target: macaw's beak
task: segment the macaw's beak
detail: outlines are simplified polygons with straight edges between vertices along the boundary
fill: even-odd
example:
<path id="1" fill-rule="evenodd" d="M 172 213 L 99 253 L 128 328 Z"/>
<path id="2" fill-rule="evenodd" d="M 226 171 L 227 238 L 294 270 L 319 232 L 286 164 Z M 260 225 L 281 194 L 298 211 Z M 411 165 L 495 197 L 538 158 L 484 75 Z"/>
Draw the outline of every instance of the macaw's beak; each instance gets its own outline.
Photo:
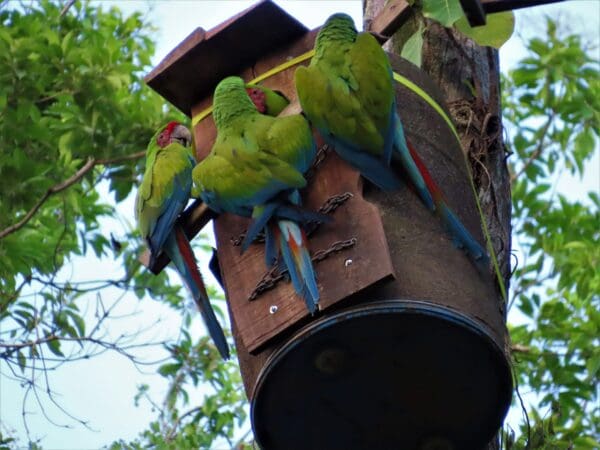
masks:
<path id="1" fill-rule="evenodd" d="M 192 141 L 192 137 L 190 132 L 187 127 L 183 126 L 184 125 L 178 124 L 173 130 L 171 134 L 171 141 L 177 141 L 182 145 L 186 147 L 190 146 Z"/>

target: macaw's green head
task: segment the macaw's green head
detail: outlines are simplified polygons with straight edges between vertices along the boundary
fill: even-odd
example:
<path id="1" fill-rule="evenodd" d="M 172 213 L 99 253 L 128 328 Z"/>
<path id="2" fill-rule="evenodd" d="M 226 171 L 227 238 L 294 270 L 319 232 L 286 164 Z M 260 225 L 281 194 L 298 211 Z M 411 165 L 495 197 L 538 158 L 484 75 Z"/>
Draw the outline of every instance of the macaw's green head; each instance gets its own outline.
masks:
<path id="1" fill-rule="evenodd" d="M 271 89 L 261 85 L 252 85 L 248 84 L 246 87 L 246 91 L 259 113 L 275 117 L 289 104 L 289 100 L 280 92 Z"/>
<path id="2" fill-rule="evenodd" d="M 345 13 L 334 13 L 327 19 L 323 27 L 323 28 L 327 28 L 335 26 L 342 28 L 351 29 L 356 30 L 354 22 L 351 16 Z"/>
<path id="3" fill-rule="evenodd" d="M 243 114 L 252 113 L 256 113 L 256 108 L 247 94 L 244 81 L 239 77 L 231 76 L 222 80 L 216 87 L 213 98 L 213 116 L 217 130 L 227 125 L 231 120 Z"/>
<path id="4" fill-rule="evenodd" d="M 192 142 L 192 136 L 188 128 L 176 121 L 172 121 L 157 131 L 151 140 L 149 148 L 155 147 L 159 148 L 163 148 L 173 143 L 178 143 L 183 146 L 186 147 L 190 146 Z"/>
<path id="5" fill-rule="evenodd" d="M 353 20 L 350 16 L 344 13 L 335 13 L 328 18 L 318 34 L 316 41 L 316 48 L 328 41 L 339 40 L 348 42 L 349 41 L 354 41 L 358 33 Z"/>

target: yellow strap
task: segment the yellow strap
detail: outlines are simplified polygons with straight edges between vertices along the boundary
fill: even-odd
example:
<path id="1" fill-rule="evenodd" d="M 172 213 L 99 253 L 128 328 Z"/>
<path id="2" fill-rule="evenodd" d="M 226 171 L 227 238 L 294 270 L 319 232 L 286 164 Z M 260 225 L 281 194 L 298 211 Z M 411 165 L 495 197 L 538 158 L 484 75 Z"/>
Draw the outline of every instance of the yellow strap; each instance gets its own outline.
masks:
<path id="1" fill-rule="evenodd" d="M 256 84 L 266 79 L 291 67 L 307 60 L 314 56 L 314 49 L 307 52 L 289 60 L 271 69 L 252 80 L 247 84 Z M 192 118 L 192 127 L 193 127 L 206 117 L 212 113 L 212 106 L 204 110 L 199 113 Z"/>
<path id="2" fill-rule="evenodd" d="M 503 300 L 507 302 L 507 296 L 506 291 L 499 267 L 496 255 L 493 248 L 491 238 L 479 199 L 471 170 L 466 154 L 462 151 L 466 168 L 480 218 L 488 251 L 492 258 L 492 262 Z M 410 80 L 394 71 L 393 77 L 396 81 L 415 93 L 430 105 L 444 120 L 456 138 L 462 150 L 462 144 L 460 138 L 452 121 L 438 103 L 420 87 Z M 291 67 L 307 60 L 314 56 L 314 49 L 309 51 L 271 69 L 252 80 L 247 84 L 256 84 L 266 79 Z M 192 128 L 206 117 L 212 113 L 212 106 L 197 114 L 192 119 Z"/>
<path id="3" fill-rule="evenodd" d="M 501 275 L 497 258 L 492 245 L 491 237 L 479 199 L 473 177 L 469 162 L 465 153 L 462 151 L 471 187 L 475 200 L 478 212 L 479 213 L 487 248 L 491 256 L 493 268 L 495 272 L 503 300 L 507 303 L 507 294 L 503 279 Z M 456 138 L 462 150 L 462 144 L 460 138 L 451 120 L 439 104 L 421 88 L 410 80 L 399 74 L 394 71 L 393 76 L 395 80 L 415 93 L 429 104 L 445 121 Z"/>
<path id="4" fill-rule="evenodd" d="M 450 129 L 460 144 L 461 143 L 460 138 L 451 120 L 439 104 L 420 87 L 410 80 L 399 74 L 395 72 L 393 74 L 394 81 L 395 80 L 409 89 L 415 93 L 429 104 L 444 120 L 448 125 Z"/>
<path id="5" fill-rule="evenodd" d="M 270 77 L 291 67 L 307 60 L 313 57 L 315 53 L 314 49 L 313 49 L 299 56 L 289 60 L 282 64 L 270 70 L 250 81 L 249 84 L 255 84 L 260 82 Z"/>

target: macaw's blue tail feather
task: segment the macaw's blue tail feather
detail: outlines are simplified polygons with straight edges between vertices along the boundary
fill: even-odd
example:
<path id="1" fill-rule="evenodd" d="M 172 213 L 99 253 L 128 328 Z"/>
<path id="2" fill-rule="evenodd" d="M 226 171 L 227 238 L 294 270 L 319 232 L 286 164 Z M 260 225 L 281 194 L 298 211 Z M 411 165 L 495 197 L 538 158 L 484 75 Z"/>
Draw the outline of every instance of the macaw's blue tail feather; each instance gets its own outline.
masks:
<path id="1" fill-rule="evenodd" d="M 332 221 L 331 217 L 325 214 L 307 210 L 297 206 L 287 205 L 281 205 L 276 212 L 276 217 L 293 221 L 302 224 L 306 224 L 310 222 L 328 223 Z"/>
<path id="2" fill-rule="evenodd" d="M 304 231 L 294 222 L 287 220 L 279 220 L 277 223 L 276 233 L 284 263 L 289 272 L 292 283 L 297 293 L 303 297 L 309 311 L 312 315 L 316 311 L 319 300 L 319 293 L 311 258 L 307 246 L 307 240 Z"/>
<path id="3" fill-rule="evenodd" d="M 452 237 L 454 245 L 465 250 L 477 267 L 485 271 L 489 266 L 489 258 L 485 249 L 481 247 L 479 243 L 475 240 L 464 226 L 441 198 L 436 204 L 438 212 L 446 229 Z"/>
<path id="4" fill-rule="evenodd" d="M 360 149 L 354 149 L 349 145 L 334 138 L 330 138 L 327 142 L 333 146 L 340 157 L 355 168 L 360 171 L 361 175 L 379 188 L 385 191 L 393 191 L 401 188 L 403 184 L 400 179 L 382 157 L 377 156 Z"/>
<path id="5" fill-rule="evenodd" d="M 331 221 L 330 217 L 324 214 L 307 210 L 295 205 L 282 204 L 278 201 L 256 207 L 253 212 L 253 220 L 247 230 L 241 246 L 243 254 L 261 230 L 264 230 L 266 243 L 265 256 L 267 266 L 272 267 L 277 256 L 275 244 L 269 235 L 271 232 L 268 223 L 271 218 L 284 219 L 290 220 L 302 224 L 306 224 L 310 222 L 314 222 L 327 223 Z"/>
<path id="6" fill-rule="evenodd" d="M 175 265 L 178 272 L 191 293 L 194 300 L 197 305 L 209 333 L 223 359 L 229 359 L 229 348 L 223 331 L 216 317 L 208 298 L 205 286 L 198 268 L 189 242 L 183 231 L 180 227 L 176 226 L 167 239 L 165 250 Z"/>
<path id="7" fill-rule="evenodd" d="M 268 203 L 259 207 L 255 207 L 252 214 L 253 220 L 247 230 L 241 245 L 242 254 L 244 253 L 257 236 L 260 231 L 264 229 L 266 225 L 273 215 L 279 205 L 276 201 L 271 203 Z"/>
<path id="8" fill-rule="evenodd" d="M 488 270 L 489 264 L 489 257 L 486 251 L 473 237 L 446 203 L 443 194 L 433 179 L 427 168 L 410 142 L 407 141 L 410 156 L 421 175 L 435 203 L 437 213 L 441 219 L 446 229 L 451 236 L 454 244 L 458 247 L 464 249 L 480 271 L 484 272 Z"/>
<path id="9" fill-rule="evenodd" d="M 402 124 L 397 114 L 396 115 L 395 124 L 394 124 L 396 132 L 394 139 L 394 149 L 397 151 L 393 154 L 392 158 L 400 163 L 405 172 L 408 176 L 417 193 L 427 208 L 433 211 L 435 208 L 431 193 L 428 189 L 426 183 L 410 153 L 404 133 Z"/>
<path id="10" fill-rule="evenodd" d="M 148 244 L 151 251 L 150 262 L 151 268 L 156 262 L 156 260 L 160 253 L 161 249 L 164 249 L 166 241 L 171 233 L 178 216 L 185 207 L 188 201 L 191 187 L 191 178 L 189 174 L 186 176 L 176 177 L 174 181 L 173 192 L 153 227 L 150 231 L 150 235 L 148 239 Z"/>
<path id="11" fill-rule="evenodd" d="M 265 257 L 266 263 L 269 268 L 273 267 L 273 266 L 277 260 L 278 255 L 277 240 L 275 236 L 273 231 L 272 226 L 268 225 L 265 228 Z"/>

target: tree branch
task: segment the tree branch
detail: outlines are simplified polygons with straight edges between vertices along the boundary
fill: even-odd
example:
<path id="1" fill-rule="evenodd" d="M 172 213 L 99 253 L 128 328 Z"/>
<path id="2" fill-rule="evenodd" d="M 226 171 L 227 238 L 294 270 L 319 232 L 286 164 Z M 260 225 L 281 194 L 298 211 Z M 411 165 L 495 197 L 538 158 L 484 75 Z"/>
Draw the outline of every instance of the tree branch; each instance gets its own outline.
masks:
<path id="1" fill-rule="evenodd" d="M 1 239 L 23 227 L 35 214 L 47 199 L 54 194 L 63 191 L 77 182 L 95 166 L 95 160 L 89 157 L 85 164 L 73 175 L 66 180 L 48 189 L 47 191 L 20 221 L 6 228 L 0 232 L 0 239 Z"/>
<path id="2" fill-rule="evenodd" d="M 74 4 L 76 0 L 68 0 L 67 2 L 61 11 L 59 17 L 61 18 L 66 15 L 66 14 L 70 8 Z"/>
<path id="3" fill-rule="evenodd" d="M 88 158 L 86 162 L 77 172 L 67 179 L 62 182 L 51 187 L 46 192 L 38 201 L 27 213 L 20 221 L 0 231 L 0 240 L 8 235 L 18 230 L 28 223 L 50 196 L 60 192 L 70 187 L 79 181 L 90 171 L 97 165 L 109 165 L 137 159 L 145 155 L 145 150 L 139 152 L 111 159 L 100 159 Z"/>
<path id="4" fill-rule="evenodd" d="M 178 428 L 182 422 L 184 418 L 185 418 L 202 410 L 202 406 L 198 406 L 189 410 L 179 417 L 174 423 L 171 428 L 167 433 L 165 440 L 168 442 L 172 440 L 174 438 Z"/>
<path id="5" fill-rule="evenodd" d="M 545 138 L 550 126 L 553 122 L 553 120 L 555 115 L 554 112 L 548 117 L 548 120 L 544 126 L 542 130 L 542 134 L 537 146 L 530 156 L 524 164 L 522 168 L 515 174 L 511 174 L 510 179 L 510 184 L 512 185 L 516 179 L 520 177 L 525 171 L 541 154 L 543 150 Z"/>
<path id="6" fill-rule="evenodd" d="M 133 160 L 138 159 L 142 157 L 146 154 L 145 150 L 123 156 L 110 159 L 101 159 L 95 160 L 95 165 L 110 165 Z"/>

